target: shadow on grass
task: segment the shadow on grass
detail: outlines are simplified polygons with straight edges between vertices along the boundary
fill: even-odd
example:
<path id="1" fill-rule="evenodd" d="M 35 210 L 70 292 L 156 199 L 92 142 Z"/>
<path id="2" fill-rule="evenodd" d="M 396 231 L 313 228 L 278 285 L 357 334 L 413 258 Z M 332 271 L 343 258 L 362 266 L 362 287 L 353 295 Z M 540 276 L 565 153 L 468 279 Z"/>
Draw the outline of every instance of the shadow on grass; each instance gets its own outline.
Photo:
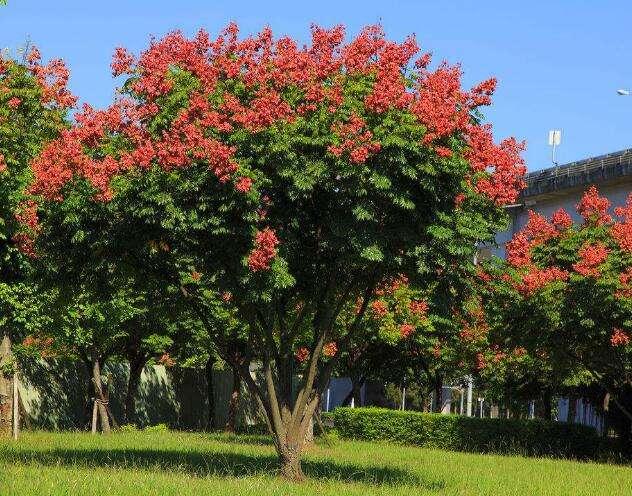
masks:
<path id="1" fill-rule="evenodd" d="M 36 450 L 20 449 L 0 450 L 0 462 L 15 463 L 33 463 L 50 466 L 65 466 L 69 467 L 162 470 L 183 473 L 198 477 L 215 476 L 241 477 L 274 474 L 278 473 L 278 462 L 275 455 L 241 454 L 224 451 L 203 452 L 150 449 L 58 449 Z M 439 490 L 445 488 L 445 482 L 438 480 L 426 480 L 408 471 L 393 467 L 353 465 L 326 460 L 305 460 L 302 465 L 307 478 L 378 485 L 405 485 L 428 490 Z"/>

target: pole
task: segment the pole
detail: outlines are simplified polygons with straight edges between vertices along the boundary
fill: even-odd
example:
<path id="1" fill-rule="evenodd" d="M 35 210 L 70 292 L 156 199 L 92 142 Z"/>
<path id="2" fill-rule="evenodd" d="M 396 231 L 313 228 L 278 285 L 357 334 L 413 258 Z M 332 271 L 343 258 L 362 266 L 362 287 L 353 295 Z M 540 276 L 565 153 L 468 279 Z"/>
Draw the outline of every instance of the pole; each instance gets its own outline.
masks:
<path id="1" fill-rule="evenodd" d="M 405 384 L 402 388 L 402 397 L 401 410 L 404 411 L 405 409 L 406 390 Z"/>
<path id="2" fill-rule="evenodd" d="M 466 409 L 466 415 L 469 417 L 473 416 L 472 415 L 472 406 L 473 384 L 473 380 L 471 374 L 468 378 L 467 400 Z"/>
<path id="3" fill-rule="evenodd" d="M 17 371 L 15 371 L 13 377 L 13 439 L 16 440 L 18 439 L 19 427 L 19 405 L 18 376 Z"/>
<path id="4" fill-rule="evenodd" d="M 459 411 L 460 415 L 463 415 L 464 409 L 464 398 L 465 392 L 464 388 L 460 388 L 460 409 Z"/>

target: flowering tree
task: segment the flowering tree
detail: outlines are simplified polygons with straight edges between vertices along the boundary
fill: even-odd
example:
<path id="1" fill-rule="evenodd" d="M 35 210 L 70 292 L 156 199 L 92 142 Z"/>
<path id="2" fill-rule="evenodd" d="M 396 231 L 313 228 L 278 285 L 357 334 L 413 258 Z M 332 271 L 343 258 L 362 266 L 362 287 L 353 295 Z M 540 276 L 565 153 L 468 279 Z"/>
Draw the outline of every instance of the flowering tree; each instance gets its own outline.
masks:
<path id="1" fill-rule="evenodd" d="M 203 30 L 190 40 L 177 32 L 155 41 L 137 58 L 123 49 L 117 49 L 112 66 L 115 75 L 126 75 L 121 98 L 103 112 L 86 107 L 72 127 L 33 162 L 34 180 L 30 191 L 41 204 L 58 202 L 81 183 L 92 189 L 92 202 L 115 204 L 117 232 L 109 231 L 103 247 L 175 287 L 207 326 L 222 359 L 235 366 L 265 413 L 280 459 L 283 476 L 302 479 L 300 460 L 306 430 L 338 357 L 360 329 L 377 285 L 402 273 L 421 288 L 439 272 L 456 273 L 463 269 L 454 260 L 473 257 L 476 242 L 493 239 L 493 233 L 504 225 L 502 205 L 516 200 L 525 170 L 519 155 L 522 146 L 512 138 L 495 145 L 490 126 L 481 124 L 479 107 L 489 104 L 496 80 L 490 79 L 468 91 L 461 88 L 459 67 L 443 63 L 431 71 L 429 54 L 421 54 L 413 37 L 399 43 L 388 40 L 378 26 L 369 27 L 345 44 L 343 27 L 312 29 L 312 43 L 301 48 L 289 37 L 274 38 L 268 28 L 254 37 L 239 38 L 235 24 L 212 40 Z M 247 329 L 234 339 L 210 322 L 206 295 L 212 291 L 236 311 Z M 297 349 L 308 332 L 309 351 L 297 396 L 291 395 L 291 372 Z M 332 341 L 336 319 L 349 302 L 359 302 L 353 323 Z M 170 247 L 152 253 L 150 242 Z M 261 383 L 250 373 L 260 364 Z"/>
<path id="2" fill-rule="evenodd" d="M 632 371 L 632 221 L 632 194 L 628 197 L 626 205 L 614 209 L 615 217 L 609 212 L 610 202 L 591 186 L 576 207 L 583 220 L 582 225 L 575 225 L 567 212 L 559 210 L 549 219 L 530 211 L 527 225 L 507 244 L 507 263 L 493 268 L 488 276 L 490 292 L 490 326 L 495 330 L 497 343 L 524 348 L 532 357 L 545 363 L 556 383 L 586 373 L 601 386 L 606 394 L 606 408 L 610 398 L 632 420 L 630 408 Z"/>
<path id="3" fill-rule="evenodd" d="M 26 61 L 19 63 L 0 53 L 0 334 L 15 340 L 24 338 L 28 333 L 43 323 L 40 311 L 47 302 L 45 295 L 38 295 L 31 281 L 27 279 L 29 268 L 28 258 L 17 249 L 30 250 L 21 233 L 21 223 L 29 224 L 32 220 L 33 204 L 26 199 L 24 190 L 31 178 L 29 163 L 38 153 L 46 142 L 58 137 L 60 129 L 64 127 L 67 108 L 73 105 L 74 99 L 65 88 L 67 72 L 61 61 L 55 60 L 46 65 L 41 64 L 38 51 L 33 51 Z M 15 361 L 8 364 L 4 361 L 0 374 L 0 383 L 15 372 Z M 0 418 L 11 422 L 11 404 L 0 405 Z"/>

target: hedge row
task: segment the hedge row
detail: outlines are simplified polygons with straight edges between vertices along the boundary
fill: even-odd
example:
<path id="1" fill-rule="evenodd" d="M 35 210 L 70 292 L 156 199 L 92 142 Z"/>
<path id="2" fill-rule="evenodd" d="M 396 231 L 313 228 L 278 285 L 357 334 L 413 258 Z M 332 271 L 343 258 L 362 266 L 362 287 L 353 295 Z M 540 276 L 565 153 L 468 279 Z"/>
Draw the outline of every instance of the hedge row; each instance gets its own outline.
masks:
<path id="1" fill-rule="evenodd" d="M 580 459 L 596 458 L 600 451 L 601 439 L 593 428 L 580 425 L 545 421 L 537 419 L 530 420 L 512 419 L 493 419 L 413 412 L 374 408 L 338 408 L 333 412 L 325 415 L 326 420 L 333 421 L 335 429 L 342 438 L 370 440 L 384 440 L 435 448 L 482 453 L 517 454 L 532 456 L 549 456 Z"/>

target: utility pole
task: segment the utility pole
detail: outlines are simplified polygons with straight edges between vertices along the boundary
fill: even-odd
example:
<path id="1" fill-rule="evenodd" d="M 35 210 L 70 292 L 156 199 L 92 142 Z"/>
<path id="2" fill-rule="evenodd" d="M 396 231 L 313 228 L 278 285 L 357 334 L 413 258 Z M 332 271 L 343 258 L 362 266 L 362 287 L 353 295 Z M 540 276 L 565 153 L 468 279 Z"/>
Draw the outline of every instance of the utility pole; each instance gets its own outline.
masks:
<path id="1" fill-rule="evenodd" d="M 468 378 L 467 396 L 466 411 L 467 416 L 470 417 L 472 416 L 472 406 L 473 384 L 473 379 L 471 375 L 469 375 Z"/>

